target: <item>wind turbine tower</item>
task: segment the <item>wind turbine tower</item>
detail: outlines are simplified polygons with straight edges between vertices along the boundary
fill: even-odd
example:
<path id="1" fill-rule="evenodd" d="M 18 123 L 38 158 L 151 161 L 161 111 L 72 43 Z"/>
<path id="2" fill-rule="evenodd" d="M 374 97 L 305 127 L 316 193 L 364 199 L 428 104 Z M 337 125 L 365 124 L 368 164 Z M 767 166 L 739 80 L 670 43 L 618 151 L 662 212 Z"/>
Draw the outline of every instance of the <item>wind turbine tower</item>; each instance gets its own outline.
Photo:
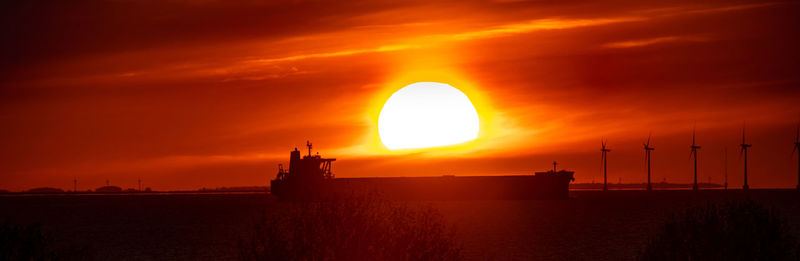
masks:
<path id="1" fill-rule="evenodd" d="M 744 181 L 743 190 L 747 190 L 749 189 L 747 172 L 747 152 L 748 148 L 752 147 L 752 145 L 745 142 L 745 128 L 743 127 L 742 145 L 741 143 L 740 145 L 741 147 L 740 156 L 743 152 L 744 158 Z"/>
<path id="2" fill-rule="evenodd" d="M 697 150 L 701 148 L 701 146 L 696 145 L 695 142 L 695 131 L 693 128 L 692 145 L 689 147 L 691 148 L 690 155 L 690 159 L 693 155 L 694 157 L 694 179 L 693 190 L 697 191 L 699 189 L 697 181 Z"/>
<path id="3" fill-rule="evenodd" d="M 793 154 L 796 152 L 794 151 L 798 151 L 798 180 L 797 189 L 800 190 L 800 124 L 799 124 L 797 129 L 796 140 L 794 144 Z"/>
<path id="4" fill-rule="evenodd" d="M 606 148 L 606 142 L 602 140 L 601 141 L 601 158 L 603 166 L 603 170 L 604 182 L 603 191 L 607 191 L 608 190 L 607 179 L 607 153 L 611 150 Z"/>
<path id="5" fill-rule="evenodd" d="M 650 166 L 651 153 L 654 149 L 654 147 L 650 147 L 650 141 L 651 135 L 649 135 L 646 143 L 643 144 L 645 152 L 645 157 L 647 169 L 647 183 L 646 190 L 650 191 L 651 189 L 652 191 L 651 180 L 651 164 Z"/>

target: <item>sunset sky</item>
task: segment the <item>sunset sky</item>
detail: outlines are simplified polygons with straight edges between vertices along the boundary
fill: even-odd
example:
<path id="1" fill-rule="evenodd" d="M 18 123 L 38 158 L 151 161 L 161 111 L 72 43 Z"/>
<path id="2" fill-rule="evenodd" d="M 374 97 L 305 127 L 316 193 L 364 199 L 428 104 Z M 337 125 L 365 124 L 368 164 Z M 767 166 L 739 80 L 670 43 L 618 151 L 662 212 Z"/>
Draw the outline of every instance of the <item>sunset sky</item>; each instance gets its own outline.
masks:
<path id="1" fill-rule="evenodd" d="M 140 177 L 144 186 L 162 190 L 264 185 L 275 177 L 279 163 L 287 164 L 290 151 L 310 140 L 323 157 L 337 158 L 333 168 L 336 177 L 527 174 L 551 168 L 554 160 L 575 173 L 576 182 L 601 182 L 600 141 L 605 136 L 609 145 L 609 181 L 644 182 L 646 178 L 642 143 L 652 131 L 654 181 L 690 183 L 692 178 L 689 150 L 692 128 L 696 123 L 700 180 L 723 183 L 724 155 L 727 146 L 729 182 L 732 187 L 742 186 L 742 165 L 738 148 L 744 123 L 747 127 L 752 188 L 797 186 L 797 155 L 791 154 L 800 112 L 800 2 L 708 1 L 276 1 L 117 1 L 12 1 L 0 4 L 3 36 L 0 69 L 0 189 L 19 190 L 43 186 L 71 189 L 75 177 L 80 190 L 99 188 L 108 179 L 110 184 L 132 189 Z M 414 82 L 444 82 L 464 92 L 475 106 L 481 123 L 477 140 L 456 146 L 426 150 L 390 151 L 381 144 L 377 129 L 378 112 L 392 93 Z"/>

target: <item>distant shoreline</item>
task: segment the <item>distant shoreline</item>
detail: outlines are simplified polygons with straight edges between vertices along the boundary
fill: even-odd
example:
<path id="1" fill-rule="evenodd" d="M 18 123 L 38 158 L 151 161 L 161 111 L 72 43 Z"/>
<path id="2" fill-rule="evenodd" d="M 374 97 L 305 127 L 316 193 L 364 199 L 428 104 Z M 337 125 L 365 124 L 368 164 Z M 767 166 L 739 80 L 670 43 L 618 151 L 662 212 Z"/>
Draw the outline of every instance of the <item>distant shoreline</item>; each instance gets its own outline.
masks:
<path id="1" fill-rule="evenodd" d="M 7 196 L 55 196 L 53 195 L 62 196 L 88 196 L 117 195 L 134 195 L 138 196 L 157 195 L 196 195 L 229 194 L 267 194 L 268 191 L 264 190 L 260 190 L 258 191 L 166 191 L 160 192 L 156 191 L 144 192 L 75 192 L 10 192 L 0 193 L 0 197 Z"/>
<path id="2" fill-rule="evenodd" d="M 269 195 L 268 190 L 234 191 L 206 191 L 199 190 L 195 191 L 161 191 L 139 192 L 38 192 L 6 192 L 0 193 L 0 197 L 55 196 L 153 196 L 176 195 L 247 195 L 262 194 Z M 609 191 L 645 191 L 646 184 L 642 183 L 636 183 L 632 184 L 609 184 Z M 583 192 L 602 191 L 602 184 L 582 183 L 570 185 L 570 192 Z M 673 186 L 660 187 L 653 184 L 653 191 L 692 191 L 692 184 L 668 184 Z M 750 191 L 792 191 L 797 189 L 791 188 L 751 188 Z M 704 187 L 702 184 L 700 191 L 726 191 L 722 186 Z M 744 191 L 740 187 L 729 187 L 727 190 L 734 192 Z"/>

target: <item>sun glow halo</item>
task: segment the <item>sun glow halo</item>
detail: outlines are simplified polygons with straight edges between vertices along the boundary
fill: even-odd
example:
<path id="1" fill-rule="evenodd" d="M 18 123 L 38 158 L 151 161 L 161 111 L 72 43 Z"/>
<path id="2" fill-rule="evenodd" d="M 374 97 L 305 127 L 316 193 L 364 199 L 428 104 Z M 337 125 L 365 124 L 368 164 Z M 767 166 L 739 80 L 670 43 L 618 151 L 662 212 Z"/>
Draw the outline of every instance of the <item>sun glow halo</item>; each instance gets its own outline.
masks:
<path id="1" fill-rule="evenodd" d="M 477 111 L 467 96 L 459 90 L 447 84 L 432 82 L 419 82 L 409 85 L 397 91 L 385 102 L 378 119 L 378 128 L 380 139 L 385 146 L 392 150 L 430 148 L 457 144 L 473 140 L 478 137 L 480 125 Z"/>

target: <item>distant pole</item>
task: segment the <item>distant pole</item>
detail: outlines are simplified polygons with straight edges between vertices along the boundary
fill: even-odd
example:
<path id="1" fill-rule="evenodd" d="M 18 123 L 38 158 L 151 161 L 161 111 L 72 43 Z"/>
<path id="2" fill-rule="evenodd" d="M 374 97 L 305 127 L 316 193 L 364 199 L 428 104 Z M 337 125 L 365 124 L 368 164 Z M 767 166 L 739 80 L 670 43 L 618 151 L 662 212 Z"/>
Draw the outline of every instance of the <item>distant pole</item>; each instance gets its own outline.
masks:
<path id="1" fill-rule="evenodd" d="M 650 156 L 650 150 L 648 150 L 646 151 L 647 169 L 647 185 L 646 190 L 652 190 L 651 181 L 651 175 Z"/>
<path id="2" fill-rule="evenodd" d="M 308 154 L 309 157 L 311 157 L 312 142 L 311 144 L 310 141 L 307 140 Z"/>
<path id="3" fill-rule="evenodd" d="M 604 153 L 605 156 L 603 158 L 604 162 L 603 163 L 604 183 L 604 185 L 603 190 L 606 191 L 608 190 L 607 179 L 607 155 L 608 154 Z M 799 186 L 800 188 L 800 185 Z"/>
<path id="4" fill-rule="evenodd" d="M 744 153 L 744 183 L 743 188 L 744 190 L 748 190 L 749 188 L 748 184 L 747 165 L 747 150 L 745 146 Z"/>
<path id="5" fill-rule="evenodd" d="M 77 179 L 78 178 L 74 177 L 73 184 L 73 192 L 77 192 Z"/>
<path id="6" fill-rule="evenodd" d="M 553 163 L 553 173 L 556 173 L 557 172 L 556 168 L 557 170 L 557 163 L 555 160 Z"/>
<path id="7" fill-rule="evenodd" d="M 699 188 L 697 181 L 697 156 L 695 153 L 694 160 L 694 190 L 698 190 Z"/>

